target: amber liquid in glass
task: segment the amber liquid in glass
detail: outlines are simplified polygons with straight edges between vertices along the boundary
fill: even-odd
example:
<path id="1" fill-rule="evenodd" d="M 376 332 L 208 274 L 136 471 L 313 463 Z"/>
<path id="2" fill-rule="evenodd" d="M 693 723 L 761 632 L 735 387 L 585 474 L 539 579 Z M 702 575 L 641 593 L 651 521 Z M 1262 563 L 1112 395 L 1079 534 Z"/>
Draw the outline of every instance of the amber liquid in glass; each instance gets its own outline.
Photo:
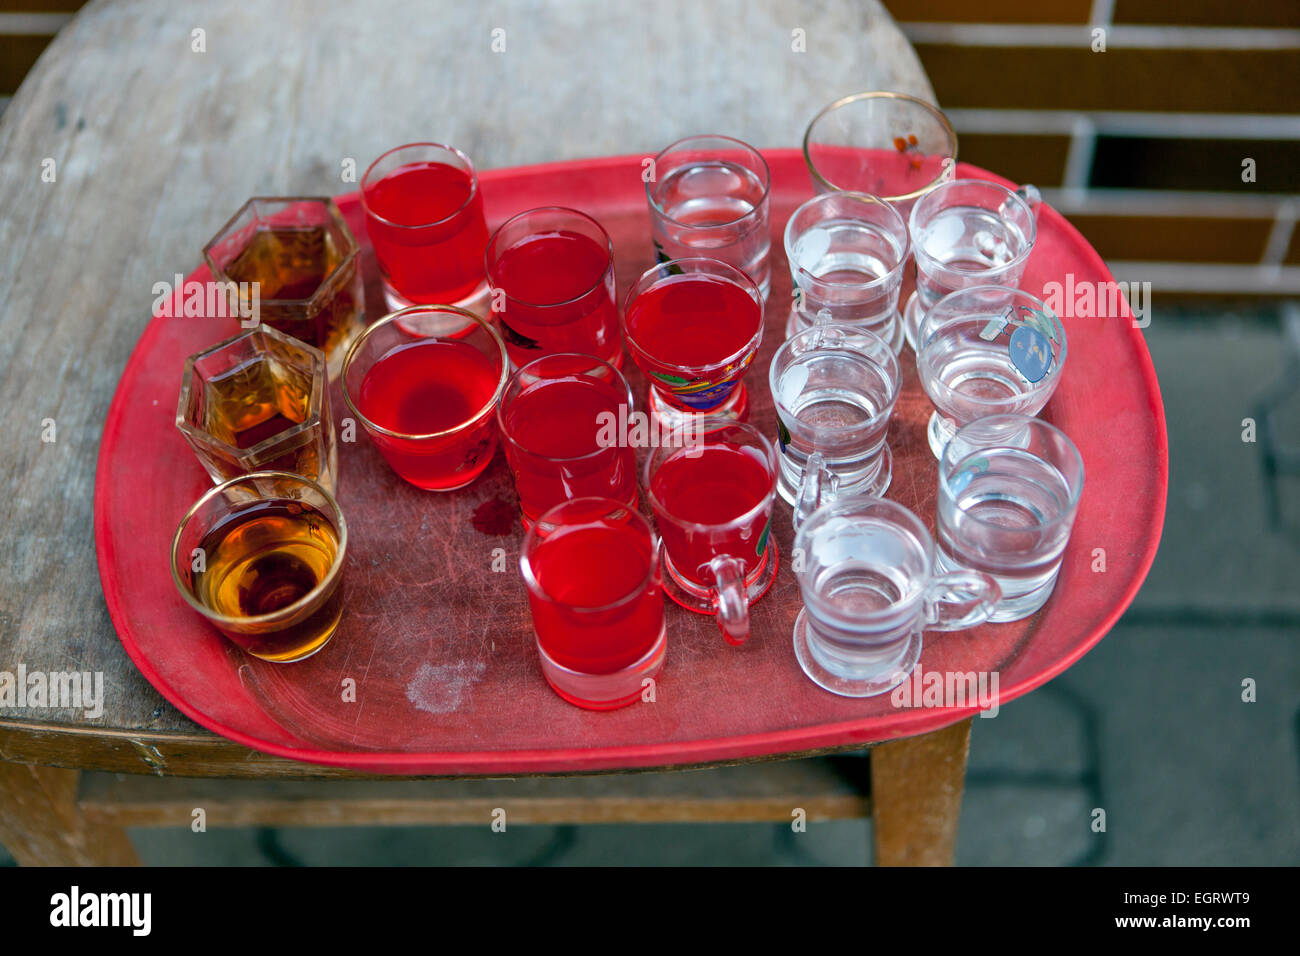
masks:
<path id="1" fill-rule="evenodd" d="M 310 594 L 326 577 L 338 554 L 338 538 L 334 526 L 324 515 L 303 501 L 262 501 L 231 514 L 208 532 L 200 546 L 204 556 L 204 569 L 193 576 L 194 596 L 212 611 L 229 618 L 250 618 L 279 612 Z M 342 612 L 342 589 L 338 586 L 318 607 L 274 623 L 221 630 L 246 652 L 266 660 L 285 662 L 303 659 L 323 647 L 335 631 Z"/>
<path id="2" fill-rule="evenodd" d="M 311 381 L 302 371 L 267 358 L 260 357 L 240 364 L 206 381 L 203 411 L 204 421 L 192 423 L 214 437 L 241 449 L 247 449 L 304 421 L 309 414 Z M 258 463 L 261 469 L 289 471 L 317 480 L 325 463 L 319 461 L 319 444 L 304 437 L 305 442 L 270 461 Z"/>
<path id="3" fill-rule="evenodd" d="M 291 308 L 274 300 L 309 300 L 340 265 L 343 255 L 330 232 L 322 225 L 290 228 L 269 227 L 257 230 L 246 247 L 225 268 L 226 275 L 235 282 L 259 282 L 260 320 L 328 353 L 349 334 L 358 306 L 351 292 L 351 275 L 332 280 L 336 290 L 314 315 L 306 315 L 301 305 Z M 348 267 L 350 273 L 357 268 L 355 257 Z"/>

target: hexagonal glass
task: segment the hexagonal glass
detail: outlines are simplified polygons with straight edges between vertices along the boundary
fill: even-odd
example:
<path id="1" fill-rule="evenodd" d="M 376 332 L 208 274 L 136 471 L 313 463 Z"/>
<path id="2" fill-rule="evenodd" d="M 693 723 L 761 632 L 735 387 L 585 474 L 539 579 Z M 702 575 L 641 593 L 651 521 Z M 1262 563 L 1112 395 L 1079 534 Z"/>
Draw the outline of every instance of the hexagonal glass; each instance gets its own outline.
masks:
<path id="1" fill-rule="evenodd" d="M 187 358 L 175 423 L 216 484 L 245 473 L 262 470 L 288 471 L 307 477 L 333 492 L 336 488 L 337 449 L 329 401 L 324 353 L 264 324 Z"/>
<path id="2" fill-rule="evenodd" d="M 358 245 L 333 201 L 326 197 L 255 197 L 249 200 L 203 249 L 204 258 L 216 282 L 257 283 L 257 303 L 261 321 L 325 352 L 331 375 L 337 374 L 347 349 L 364 326 L 364 293 Z M 237 291 L 242 299 L 251 299 L 249 288 L 240 284 Z"/>

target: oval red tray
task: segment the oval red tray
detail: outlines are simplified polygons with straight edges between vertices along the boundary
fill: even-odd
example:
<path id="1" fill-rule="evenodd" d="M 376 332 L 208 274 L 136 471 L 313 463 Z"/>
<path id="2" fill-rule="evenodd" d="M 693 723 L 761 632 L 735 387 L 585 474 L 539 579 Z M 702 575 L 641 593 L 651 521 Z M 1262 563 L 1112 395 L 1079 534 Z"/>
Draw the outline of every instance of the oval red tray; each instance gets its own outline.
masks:
<path id="1" fill-rule="evenodd" d="M 362 434 L 341 448 L 340 502 L 350 524 L 345 616 L 333 641 L 311 660 L 291 665 L 268 664 L 243 656 L 181 601 L 169 577 L 168 548 L 177 521 L 210 482 L 173 423 L 184 358 L 236 331 L 234 320 L 153 317 L 127 363 L 107 417 L 97 471 L 94 526 L 102 582 L 112 622 L 127 653 L 159 692 L 198 724 L 255 749 L 307 762 L 402 774 L 514 774 L 704 763 L 867 743 L 934 730 L 974 713 L 977 707 L 895 707 L 888 694 L 860 701 L 835 697 L 807 681 L 795 661 L 790 632 L 802 601 L 785 557 L 791 548 L 790 509 L 778 500 L 775 530 L 784 560 L 774 587 L 753 609 L 753 637 L 743 649 L 725 646 L 711 620 L 668 605 L 669 650 L 654 701 L 603 714 L 579 710 L 554 695 L 539 672 L 525 592 L 516 567 L 521 534 L 511 479 L 500 452 L 481 480 L 456 494 L 423 493 L 398 480 Z M 1166 431 L 1158 385 L 1144 340 L 1126 317 L 1065 320 L 1070 350 L 1061 385 L 1044 414 L 1075 439 L 1088 469 L 1080 509 L 1054 595 L 1039 613 L 1026 621 L 926 636 L 922 672 L 997 672 L 1002 704 L 1057 676 L 1102 638 L 1133 599 L 1154 557 L 1163 520 L 1167 482 Z M 581 208 L 600 220 L 614 240 L 620 291 L 653 262 L 639 157 L 617 157 L 484 172 L 481 177 L 490 227 L 523 209 L 556 203 Z M 765 370 L 782 336 L 791 290 L 780 234 L 794 206 L 811 195 L 810 180 L 797 150 L 767 151 L 772 173 L 772 290 L 762 351 L 749 375 L 754 423 L 775 432 Z M 914 509 L 933 529 L 936 476 L 923 431 L 931 406 L 917 384 L 913 356 L 904 350 L 905 381 L 889 440 L 896 460 L 890 497 Z M 1034 292 L 1072 272 L 1076 286 L 1112 279 L 1098 255 L 1060 215 L 1045 205 L 1022 287 Z M 364 250 L 370 318 L 383 312 L 361 210 L 353 193 L 337 201 Z M 504 535 L 483 518 L 512 516 Z M 633 368 L 629 376 L 642 404 L 646 385 Z M 963 164 L 960 174 L 998 178 Z M 1095 571 L 1097 549 L 1104 549 L 1105 571 Z M 335 388 L 335 419 L 346 412 Z"/>

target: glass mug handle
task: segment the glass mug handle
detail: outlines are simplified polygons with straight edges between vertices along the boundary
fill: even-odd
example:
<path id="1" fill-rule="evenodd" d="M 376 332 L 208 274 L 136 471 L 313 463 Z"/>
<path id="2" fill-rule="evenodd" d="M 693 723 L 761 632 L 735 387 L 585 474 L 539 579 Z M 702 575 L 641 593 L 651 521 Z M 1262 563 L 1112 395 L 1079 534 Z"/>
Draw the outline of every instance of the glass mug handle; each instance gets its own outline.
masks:
<path id="1" fill-rule="evenodd" d="M 744 578 L 744 564 L 737 559 L 727 555 L 718 555 L 712 559 L 709 566 L 714 576 L 714 597 L 716 609 L 716 620 L 723 638 L 730 644 L 737 646 L 746 642 L 750 633 L 750 626 L 747 591 Z"/>
<path id="2" fill-rule="evenodd" d="M 817 508 L 834 500 L 838 492 L 839 476 L 828 468 L 822 453 L 814 451 L 808 458 L 803 470 L 794 510 L 793 523 L 796 530 Z"/>
<path id="3" fill-rule="evenodd" d="M 1022 199 L 1028 206 L 1032 216 L 1036 219 L 1038 215 L 1042 200 L 1041 193 L 1037 187 L 1032 184 L 1024 184 L 1015 190 L 1016 195 Z"/>
<path id="4" fill-rule="evenodd" d="M 1002 596 L 1001 589 L 995 579 L 982 572 L 971 570 L 960 570 L 935 577 L 927 590 L 925 602 L 926 628 L 944 631 L 961 630 L 983 623 L 993 614 Z"/>

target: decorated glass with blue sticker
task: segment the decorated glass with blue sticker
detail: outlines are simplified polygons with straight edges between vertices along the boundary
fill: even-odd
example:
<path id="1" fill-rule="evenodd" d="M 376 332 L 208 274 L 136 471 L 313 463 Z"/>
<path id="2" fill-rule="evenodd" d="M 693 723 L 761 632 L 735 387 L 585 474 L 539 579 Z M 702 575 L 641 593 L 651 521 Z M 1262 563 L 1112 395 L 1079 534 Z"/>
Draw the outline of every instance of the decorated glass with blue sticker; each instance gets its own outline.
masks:
<path id="1" fill-rule="evenodd" d="M 994 621 L 1021 620 L 1040 609 L 1054 590 L 1083 489 L 1084 465 L 1076 446 L 1060 429 L 1042 420 L 1021 415 L 1001 415 L 978 419 L 960 429 L 947 444 L 939 465 L 937 516 L 938 564 L 943 571 L 976 570 L 995 578 L 1002 595 L 990 619 Z"/>
<path id="2" fill-rule="evenodd" d="M 985 416 L 1003 414 L 1038 415 L 1057 387 L 1067 355 L 1066 333 L 1060 320 L 1041 300 L 1025 292 L 1000 286 L 979 286 L 946 295 L 926 315 L 920 327 L 916 360 L 920 382 L 936 408 L 928 425 L 928 441 L 936 459 L 942 455 L 945 444 L 961 426 Z"/>

